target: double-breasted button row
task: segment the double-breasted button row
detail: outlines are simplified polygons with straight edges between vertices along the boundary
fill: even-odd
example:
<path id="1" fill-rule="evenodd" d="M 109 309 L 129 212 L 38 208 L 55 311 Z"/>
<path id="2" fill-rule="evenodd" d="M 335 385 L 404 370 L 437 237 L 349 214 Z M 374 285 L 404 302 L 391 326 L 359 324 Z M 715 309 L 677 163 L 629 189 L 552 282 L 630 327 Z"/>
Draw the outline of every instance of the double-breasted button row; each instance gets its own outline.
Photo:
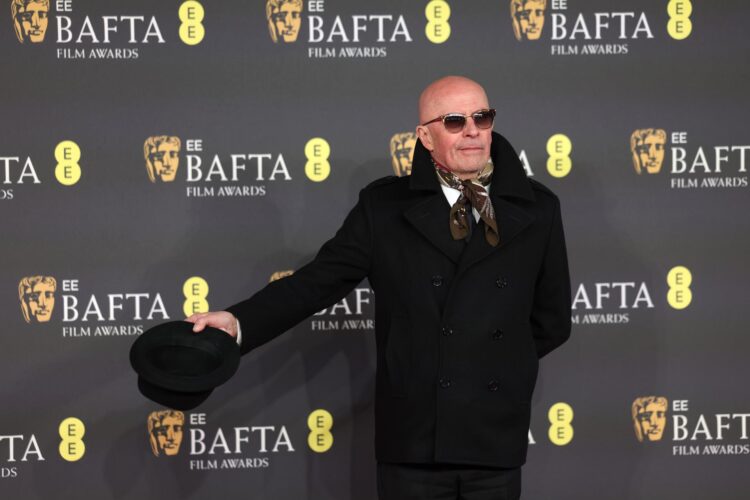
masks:
<path id="1" fill-rule="evenodd" d="M 448 389 L 454 384 L 449 378 L 445 377 L 441 377 L 438 382 L 439 386 L 444 389 Z M 487 389 L 491 392 L 495 392 L 499 390 L 500 386 L 499 382 L 491 378 L 487 385 Z"/>
<path id="2" fill-rule="evenodd" d="M 434 275 L 433 277 L 432 275 L 432 285 L 436 287 L 439 287 L 443 285 L 444 280 L 442 276 L 438 275 Z"/>
<path id="3" fill-rule="evenodd" d="M 491 332 L 491 336 L 492 340 L 498 340 L 502 339 L 504 334 L 503 330 L 498 328 Z"/>
<path id="4" fill-rule="evenodd" d="M 500 288 L 506 288 L 509 284 L 507 278 L 503 276 L 499 276 L 496 280 L 495 282 L 497 287 Z"/>
<path id="5" fill-rule="evenodd" d="M 443 327 L 441 331 L 443 336 L 450 336 L 454 334 L 455 333 L 453 329 L 448 327 Z"/>

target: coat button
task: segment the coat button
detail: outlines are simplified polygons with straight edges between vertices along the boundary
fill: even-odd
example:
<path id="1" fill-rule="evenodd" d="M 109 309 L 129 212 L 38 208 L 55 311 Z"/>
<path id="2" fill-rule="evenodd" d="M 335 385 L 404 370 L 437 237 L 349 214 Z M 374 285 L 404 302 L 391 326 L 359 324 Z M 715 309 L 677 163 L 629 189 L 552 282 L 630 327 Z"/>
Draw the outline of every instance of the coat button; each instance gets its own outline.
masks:
<path id="1" fill-rule="evenodd" d="M 488 390 L 492 392 L 496 392 L 499 388 L 499 384 L 498 382 L 494 380 L 490 380 L 488 384 Z"/>
<path id="2" fill-rule="evenodd" d="M 447 327 L 443 327 L 442 330 L 442 335 L 445 336 L 449 336 L 453 334 L 454 333 L 453 329 Z"/>
<path id="3" fill-rule="evenodd" d="M 501 329 L 497 329 L 492 332 L 492 339 L 495 340 L 499 340 L 503 338 L 503 332 Z"/>
<path id="4" fill-rule="evenodd" d="M 451 387 L 451 383 L 450 379 L 446 378 L 442 377 L 444 378 L 440 378 L 439 383 L 442 388 L 446 389 L 450 387 Z"/>
<path id="5" fill-rule="evenodd" d="M 436 276 L 432 276 L 432 285 L 436 287 L 438 287 L 442 286 L 443 282 L 443 277 L 439 275 L 434 275 Z"/>
<path id="6" fill-rule="evenodd" d="M 499 288 L 504 288 L 508 286 L 508 282 L 506 278 L 502 276 L 496 279 L 496 286 Z"/>

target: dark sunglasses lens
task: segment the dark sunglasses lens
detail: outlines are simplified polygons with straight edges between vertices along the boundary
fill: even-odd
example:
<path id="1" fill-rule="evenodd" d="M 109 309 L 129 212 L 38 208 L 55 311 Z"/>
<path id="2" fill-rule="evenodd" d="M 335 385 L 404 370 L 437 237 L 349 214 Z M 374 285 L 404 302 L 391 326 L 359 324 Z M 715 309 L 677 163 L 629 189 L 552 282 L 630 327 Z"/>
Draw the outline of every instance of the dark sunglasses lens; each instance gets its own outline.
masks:
<path id="1" fill-rule="evenodd" d="M 453 133 L 461 131 L 465 125 L 466 119 L 463 115 L 448 115 L 444 117 L 443 123 L 447 131 Z"/>
<path id="2" fill-rule="evenodd" d="M 485 111 L 482 111 L 474 114 L 473 117 L 475 123 L 477 127 L 481 129 L 485 129 L 489 128 L 493 125 L 494 117 L 494 113 L 489 110 Z"/>

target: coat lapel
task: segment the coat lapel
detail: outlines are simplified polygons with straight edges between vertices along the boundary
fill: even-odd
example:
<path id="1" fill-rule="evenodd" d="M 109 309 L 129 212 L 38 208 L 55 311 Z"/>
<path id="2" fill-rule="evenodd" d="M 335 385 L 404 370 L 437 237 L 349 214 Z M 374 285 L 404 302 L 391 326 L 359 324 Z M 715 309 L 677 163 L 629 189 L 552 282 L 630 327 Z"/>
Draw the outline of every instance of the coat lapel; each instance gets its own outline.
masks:
<path id="1" fill-rule="evenodd" d="M 450 205 L 441 191 L 432 195 L 403 212 L 406 218 L 422 235 L 455 263 L 458 263 L 460 257 L 466 246 L 464 240 L 454 240 L 449 230 Z"/>
<path id="2" fill-rule="evenodd" d="M 510 200 L 517 198 L 534 201 L 535 197 L 525 172 L 516 153 L 505 138 L 493 132 L 492 136 L 491 155 L 495 167 L 490 188 L 490 195 L 495 211 L 501 243 L 496 247 L 489 246 L 482 230 L 472 237 L 468 245 L 462 240 L 453 240 L 449 228 L 450 207 L 447 202 L 441 188 L 432 164 L 429 151 L 417 139 L 413 158 L 410 191 L 428 191 L 433 194 L 404 210 L 404 216 L 421 234 L 459 266 L 457 273 L 461 273 L 472 265 L 486 258 L 509 242 L 518 234 L 535 220 L 534 216 Z"/>
<path id="3" fill-rule="evenodd" d="M 473 265 L 488 257 L 506 245 L 517 235 L 534 221 L 535 217 L 524 210 L 498 196 L 496 197 L 491 195 L 493 206 L 495 210 L 499 233 L 500 241 L 497 247 L 493 247 L 487 242 L 484 232 L 484 224 L 480 225 L 478 231 L 472 237 L 465 251 L 461 256 L 457 271 L 457 276 Z"/>

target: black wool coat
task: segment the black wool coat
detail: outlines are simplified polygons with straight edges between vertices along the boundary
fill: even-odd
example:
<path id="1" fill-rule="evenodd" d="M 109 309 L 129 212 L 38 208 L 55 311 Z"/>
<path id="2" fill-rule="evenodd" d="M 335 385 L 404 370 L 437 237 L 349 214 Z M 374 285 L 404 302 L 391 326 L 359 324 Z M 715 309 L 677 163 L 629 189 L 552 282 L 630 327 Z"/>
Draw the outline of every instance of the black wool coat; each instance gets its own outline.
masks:
<path id="1" fill-rule="evenodd" d="M 474 464 L 480 466 L 517 467 L 526 460 L 531 399 L 538 373 L 538 360 L 567 340 L 571 327 L 571 290 L 559 199 L 547 187 L 527 177 L 515 151 L 503 136 L 493 132 L 491 154 L 495 167 L 490 189 L 501 241 L 496 248 L 486 242 L 482 223 L 469 241 L 452 239 L 449 228 L 449 208 L 426 149 L 417 140 L 410 177 L 388 177 L 376 181 L 361 190 L 358 201 L 334 237 L 324 244 L 314 260 L 288 277 L 271 283 L 250 298 L 226 309 L 239 319 L 243 332 L 243 354 L 272 339 L 309 316 L 339 301 L 367 276 L 376 296 L 376 459 L 381 462 Z"/>

